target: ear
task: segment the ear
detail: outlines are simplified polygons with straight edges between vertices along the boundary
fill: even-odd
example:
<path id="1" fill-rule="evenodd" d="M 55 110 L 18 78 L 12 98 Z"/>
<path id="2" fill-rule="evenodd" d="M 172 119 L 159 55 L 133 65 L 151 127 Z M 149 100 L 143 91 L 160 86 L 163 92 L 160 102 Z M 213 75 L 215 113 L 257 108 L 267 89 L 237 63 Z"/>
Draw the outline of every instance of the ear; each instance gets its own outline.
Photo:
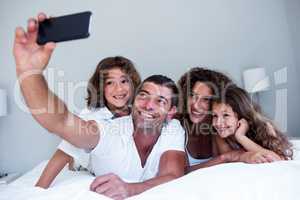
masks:
<path id="1" fill-rule="evenodd" d="M 168 121 L 172 120 L 174 116 L 177 112 L 177 108 L 178 107 L 174 106 L 168 111 L 166 120 Z"/>

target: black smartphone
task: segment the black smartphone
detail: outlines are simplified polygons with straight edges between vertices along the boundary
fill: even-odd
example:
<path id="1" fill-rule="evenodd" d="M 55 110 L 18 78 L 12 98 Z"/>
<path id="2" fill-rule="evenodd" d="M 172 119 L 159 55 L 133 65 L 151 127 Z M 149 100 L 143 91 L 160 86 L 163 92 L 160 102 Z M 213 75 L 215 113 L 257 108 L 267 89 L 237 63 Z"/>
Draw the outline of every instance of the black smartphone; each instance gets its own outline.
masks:
<path id="1" fill-rule="evenodd" d="M 42 45 L 48 42 L 59 42 L 85 38 L 89 37 L 90 33 L 89 34 L 89 29 L 91 14 L 93 14 L 89 11 L 78 13 L 63 16 L 50 18 L 40 23 L 39 24 L 37 43 L 40 45 Z"/>

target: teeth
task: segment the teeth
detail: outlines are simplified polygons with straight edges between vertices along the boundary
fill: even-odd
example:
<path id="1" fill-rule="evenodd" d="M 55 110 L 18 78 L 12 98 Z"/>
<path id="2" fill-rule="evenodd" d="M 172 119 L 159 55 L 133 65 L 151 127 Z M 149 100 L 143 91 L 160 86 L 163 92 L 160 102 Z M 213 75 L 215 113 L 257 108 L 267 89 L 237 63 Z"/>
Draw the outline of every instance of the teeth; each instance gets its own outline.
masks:
<path id="1" fill-rule="evenodd" d="M 194 111 L 190 112 L 194 115 L 203 116 L 204 114 L 205 113 Z"/>
<path id="2" fill-rule="evenodd" d="M 118 99 L 122 99 L 126 97 L 126 95 L 115 95 L 114 98 Z"/>
<path id="3" fill-rule="evenodd" d="M 197 115 L 201 115 L 203 113 L 195 112 L 197 111 L 192 111 L 193 114 Z"/>
<path id="4" fill-rule="evenodd" d="M 153 119 L 154 118 L 151 114 L 144 112 L 140 112 L 143 117 L 144 115 L 144 117 Z"/>

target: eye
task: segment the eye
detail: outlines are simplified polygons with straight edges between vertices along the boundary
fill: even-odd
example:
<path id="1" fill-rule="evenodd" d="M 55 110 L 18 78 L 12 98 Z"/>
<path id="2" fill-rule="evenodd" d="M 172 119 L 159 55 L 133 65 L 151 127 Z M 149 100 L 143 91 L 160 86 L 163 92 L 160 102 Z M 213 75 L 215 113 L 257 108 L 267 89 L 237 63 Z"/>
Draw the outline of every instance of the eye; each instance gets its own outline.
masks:
<path id="1" fill-rule="evenodd" d="M 157 101 L 159 105 L 164 105 L 162 106 L 166 105 L 167 101 L 166 103 L 166 100 L 162 99 L 158 99 Z"/>
<path id="2" fill-rule="evenodd" d="M 146 98 L 147 96 L 147 94 L 142 92 L 138 93 L 138 96 L 141 98 Z"/>
<path id="3" fill-rule="evenodd" d="M 217 116 L 218 115 L 214 114 L 213 113 L 212 118 L 217 118 Z"/>
<path id="4" fill-rule="evenodd" d="M 204 103 L 210 103 L 210 98 L 206 97 L 204 97 L 203 100 Z"/>
<path id="5" fill-rule="evenodd" d="M 193 93 L 192 94 L 191 92 L 190 97 L 193 102 L 196 102 L 198 99 L 198 95 L 197 95 Z"/>
<path id="6" fill-rule="evenodd" d="M 129 83 L 129 80 L 128 79 L 125 79 L 121 80 L 121 82 L 122 84 Z"/>
<path id="7" fill-rule="evenodd" d="M 106 80 L 105 85 L 112 85 L 113 83 L 113 81 L 107 81 Z"/>
<path id="8" fill-rule="evenodd" d="M 227 113 L 224 113 L 223 116 L 225 117 L 229 117 L 231 116 Z"/>

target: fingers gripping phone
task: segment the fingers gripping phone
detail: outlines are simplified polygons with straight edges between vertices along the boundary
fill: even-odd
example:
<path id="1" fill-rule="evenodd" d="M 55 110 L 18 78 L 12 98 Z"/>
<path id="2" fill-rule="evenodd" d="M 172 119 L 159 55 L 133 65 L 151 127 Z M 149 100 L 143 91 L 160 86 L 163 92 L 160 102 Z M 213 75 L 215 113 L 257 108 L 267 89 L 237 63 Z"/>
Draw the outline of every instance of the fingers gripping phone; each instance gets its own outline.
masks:
<path id="1" fill-rule="evenodd" d="M 48 42 L 59 42 L 72 40 L 85 38 L 89 37 L 90 33 L 89 32 L 90 18 L 92 13 L 89 11 L 85 12 L 77 13 L 74 14 L 57 17 L 47 19 L 40 23 L 39 24 L 37 43 L 40 45 L 42 45 Z"/>

